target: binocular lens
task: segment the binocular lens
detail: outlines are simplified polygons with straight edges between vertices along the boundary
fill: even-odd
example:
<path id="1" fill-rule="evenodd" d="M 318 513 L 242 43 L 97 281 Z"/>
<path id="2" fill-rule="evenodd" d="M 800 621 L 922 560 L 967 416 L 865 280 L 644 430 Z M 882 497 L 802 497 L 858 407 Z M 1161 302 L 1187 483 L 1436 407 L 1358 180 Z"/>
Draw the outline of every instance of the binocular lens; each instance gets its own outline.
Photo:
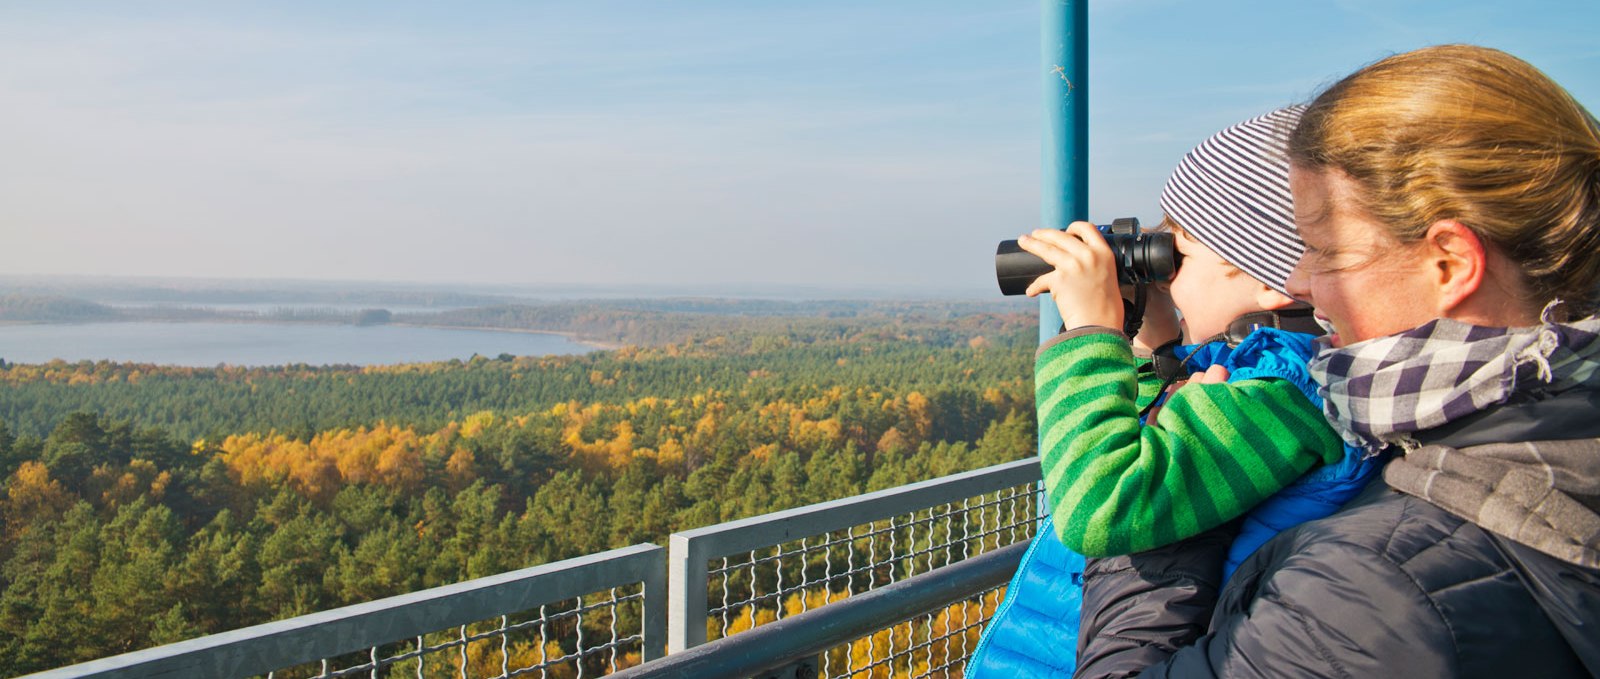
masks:
<path id="1" fill-rule="evenodd" d="M 1148 233 L 1139 230 L 1136 219 L 1118 219 L 1113 225 L 1097 227 L 1111 248 L 1115 257 L 1119 282 L 1125 284 L 1160 282 L 1170 280 L 1178 269 L 1182 257 L 1175 248 L 1172 234 L 1164 232 Z M 1038 257 L 1021 249 L 1015 240 L 1000 241 L 996 252 L 995 263 L 997 280 L 1003 295 L 1024 295 L 1028 286 L 1040 276 L 1052 271 L 1054 267 Z"/>
<path id="2" fill-rule="evenodd" d="M 1001 241 L 997 249 L 995 260 L 996 274 L 1000 289 L 1003 295 L 1011 296 L 1024 294 L 1028 286 L 1038 277 L 1053 270 L 1053 267 L 1040 258 L 1028 252 L 1021 250 L 1016 240 Z"/>

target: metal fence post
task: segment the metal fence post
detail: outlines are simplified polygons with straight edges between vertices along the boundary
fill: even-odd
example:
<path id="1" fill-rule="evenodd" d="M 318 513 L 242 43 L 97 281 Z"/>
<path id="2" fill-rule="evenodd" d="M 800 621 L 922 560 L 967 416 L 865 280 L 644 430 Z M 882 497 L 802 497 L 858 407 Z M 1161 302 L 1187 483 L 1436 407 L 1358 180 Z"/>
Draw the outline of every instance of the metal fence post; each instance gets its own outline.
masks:
<path id="1" fill-rule="evenodd" d="M 642 612 L 641 631 L 643 638 L 641 649 L 642 662 L 646 662 L 665 656 L 668 625 L 668 600 L 667 571 L 665 563 L 659 563 L 656 567 L 647 569 L 642 582 L 644 597 Z"/>
<path id="2" fill-rule="evenodd" d="M 702 543 L 696 543 L 679 534 L 672 534 L 670 538 L 668 561 L 668 653 L 678 653 L 706 642 L 707 560 Z"/>

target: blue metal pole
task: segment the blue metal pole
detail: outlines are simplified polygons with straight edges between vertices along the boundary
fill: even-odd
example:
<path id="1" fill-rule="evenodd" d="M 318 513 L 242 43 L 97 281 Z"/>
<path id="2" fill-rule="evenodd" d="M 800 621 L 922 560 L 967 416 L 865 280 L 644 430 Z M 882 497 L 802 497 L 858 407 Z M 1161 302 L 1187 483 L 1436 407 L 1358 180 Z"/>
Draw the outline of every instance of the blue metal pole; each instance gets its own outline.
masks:
<path id="1" fill-rule="evenodd" d="M 1086 220 L 1088 215 L 1088 0 L 1042 0 L 1041 66 L 1043 87 L 1044 118 L 1042 166 L 1041 223 L 1044 228 L 1064 228 L 1073 221 Z M 1062 321 L 1053 301 L 1046 295 L 1041 297 L 1039 337 L 1041 344 L 1058 333 Z"/>
<path id="2" fill-rule="evenodd" d="M 1074 221 L 1088 218 L 1088 0 L 1042 0 L 1041 69 L 1045 111 L 1042 160 L 1041 223 L 1044 228 L 1064 228 Z M 1045 294 L 1040 301 L 1039 342 L 1043 344 L 1059 332 L 1062 320 L 1053 300 Z M 1038 516 L 1045 517 L 1050 511 L 1045 485 L 1041 482 L 1037 496 Z M 1083 572 L 1084 557 L 1068 552 L 1068 557 L 1061 565 L 1070 571 Z M 1078 630 L 1075 624 L 1063 630 L 1063 643 L 1075 644 Z M 1042 526 L 1034 541 L 1053 539 Z M 1045 453 L 1041 444 L 1038 452 Z"/>

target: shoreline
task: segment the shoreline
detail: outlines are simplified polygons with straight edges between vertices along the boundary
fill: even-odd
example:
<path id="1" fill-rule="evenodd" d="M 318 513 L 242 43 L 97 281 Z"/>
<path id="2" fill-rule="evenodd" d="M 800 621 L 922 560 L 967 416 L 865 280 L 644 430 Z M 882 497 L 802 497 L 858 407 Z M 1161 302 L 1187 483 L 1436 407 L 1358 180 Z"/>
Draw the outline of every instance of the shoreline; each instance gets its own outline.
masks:
<path id="1" fill-rule="evenodd" d="M 465 330 L 492 332 L 502 332 L 524 334 L 535 334 L 554 335 L 563 337 L 574 343 L 593 347 L 597 350 L 611 351 L 623 348 L 626 344 L 579 338 L 575 332 L 565 331 L 508 328 L 488 326 L 470 326 L 403 323 L 388 323 L 380 325 L 432 329 Z M 379 325 L 360 327 L 380 327 Z"/>
<path id="2" fill-rule="evenodd" d="M 128 318 L 61 321 L 0 320 L 0 327 L 137 323 L 187 324 L 200 323 L 295 326 L 310 325 L 338 327 L 357 327 L 362 328 L 395 327 L 446 330 L 466 330 L 482 332 L 499 332 L 521 334 L 535 334 L 560 336 L 572 343 L 588 347 L 595 351 L 613 351 L 629 346 L 624 343 L 585 339 L 570 331 L 547 330 L 520 328 L 391 322 L 378 324 L 358 325 L 353 323 L 316 320 L 294 321 L 277 319 L 223 318 L 178 319 L 162 318 Z"/>

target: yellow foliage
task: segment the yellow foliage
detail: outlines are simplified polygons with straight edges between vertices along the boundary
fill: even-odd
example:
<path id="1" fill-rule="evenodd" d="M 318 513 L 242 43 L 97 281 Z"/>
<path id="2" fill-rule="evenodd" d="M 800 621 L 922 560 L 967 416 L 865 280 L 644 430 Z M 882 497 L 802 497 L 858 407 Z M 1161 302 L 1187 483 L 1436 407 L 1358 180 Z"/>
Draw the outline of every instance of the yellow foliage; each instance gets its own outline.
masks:
<path id="1" fill-rule="evenodd" d="M 72 505 L 73 498 L 59 481 L 50 478 L 48 470 L 42 463 L 30 460 L 22 463 L 7 484 L 7 495 L 4 516 L 6 523 L 6 537 L 15 538 L 27 518 L 58 514 Z"/>
<path id="2" fill-rule="evenodd" d="M 453 491 L 457 491 L 470 485 L 477 477 L 475 469 L 476 465 L 475 456 L 469 449 L 462 447 L 457 447 L 448 460 L 445 467 Z"/>
<path id="3" fill-rule="evenodd" d="M 820 421 L 804 419 L 804 413 L 796 411 L 795 418 L 791 425 L 790 437 L 796 449 L 803 450 L 817 450 L 841 443 L 844 438 L 844 427 L 835 417 Z"/>
<path id="4" fill-rule="evenodd" d="M 961 602 L 945 608 L 931 617 L 922 616 L 851 642 L 846 649 L 836 649 L 828 653 L 832 672 L 837 675 L 862 676 L 880 679 L 935 676 L 940 677 L 960 676 L 960 664 L 936 672 L 932 669 L 944 665 L 948 660 L 969 656 L 976 647 L 983 627 L 977 623 L 991 616 L 1003 595 L 1002 590 L 988 593 L 979 602 Z M 859 670 L 881 662 L 864 674 Z"/>
<path id="5" fill-rule="evenodd" d="M 153 462 L 136 459 L 120 470 L 108 465 L 101 465 L 94 469 L 88 482 L 88 497 L 98 496 L 102 507 L 115 507 L 130 503 L 147 494 L 152 501 L 160 502 L 164 496 L 164 492 L 171 479 L 171 472 L 158 470 Z"/>
<path id="6" fill-rule="evenodd" d="M 789 595 L 784 601 L 785 617 L 790 616 L 842 600 L 851 596 L 849 591 L 836 591 L 824 589 L 817 589 Z"/>
<path id="7" fill-rule="evenodd" d="M 243 434 L 230 436 L 222 442 L 219 456 L 227 466 L 230 476 L 242 486 L 274 485 L 286 481 L 304 496 L 320 500 L 329 499 L 343 485 L 353 483 L 376 483 L 404 490 L 415 490 L 423 481 L 422 453 L 446 431 L 425 438 L 409 428 L 380 424 L 370 429 L 333 430 L 320 433 L 307 443 L 278 434 Z"/>
<path id="8" fill-rule="evenodd" d="M 750 451 L 749 457 L 761 462 L 765 462 L 771 459 L 774 454 L 778 453 L 780 449 L 777 444 L 770 443 L 759 446 Z"/>
<path id="9" fill-rule="evenodd" d="M 635 449 L 638 436 L 631 420 L 623 419 L 611 428 L 612 438 L 601 437 L 591 441 L 584 439 L 583 431 L 609 409 L 614 411 L 617 407 L 597 404 L 579 408 L 575 407 L 563 408 L 562 443 L 571 451 L 575 462 L 592 471 L 600 471 L 604 469 L 620 469 L 626 466 L 636 454 L 641 452 Z"/>
<path id="10" fill-rule="evenodd" d="M 606 444 L 607 459 L 613 469 L 620 469 L 626 466 L 631 460 L 633 453 L 636 436 L 632 422 L 628 420 L 622 420 L 615 428 L 616 436 Z"/>
<path id="11" fill-rule="evenodd" d="M 495 424 L 495 413 L 488 411 L 482 411 L 468 416 L 462 424 L 459 433 L 461 437 L 470 439 L 475 437 Z"/>
<path id="12" fill-rule="evenodd" d="M 500 638 L 491 637 L 467 643 L 464 675 L 461 666 L 462 660 L 460 651 L 456 649 L 428 655 L 419 673 L 414 660 L 396 666 L 390 676 L 412 676 L 419 674 L 430 679 L 454 678 L 459 676 L 480 677 L 504 676 L 508 673 L 536 666 L 545 660 L 553 660 L 564 655 L 556 641 L 545 642 L 542 654 L 540 644 L 534 640 L 511 642 L 503 648 Z M 543 676 L 558 679 L 572 679 L 577 673 L 573 664 L 569 662 L 551 666 Z M 430 645 L 452 640 L 448 632 L 439 639 L 427 639 Z"/>
<path id="13" fill-rule="evenodd" d="M 716 413 L 708 412 L 698 419 L 693 429 L 693 436 L 697 439 L 703 441 L 710 441 L 716 437 L 718 428 Z"/>
<path id="14" fill-rule="evenodd" d="M 672 401 L 668 399 L 663 399 L 651 396 L 646 397 L 629 402 L 626 407 L 630 417 L 638 417 L 642 411 L 653 410 L 663 406 L 671 407 Z"/>
<path id="15" fill-rule="evenodd" d="M 419 487 L 423 477 L 423 466 L 419 447 L 415 445 L 414 434 L 409 444 L 404 441 L 392 441 L 379 455 L 375 472 L 379 480 L 387 486 L 412 491 Z"/>
<path id="16" fill-rule="evenodd" d="M 878 452 L 887 452 L 899 450 L 903 450 L 906 446 L 906 440 L 903 434 L 895 427 L 889 427 L 879 438 L 874 449 Z"/>
<path id="17" fill-rule="evenodd" d="M 876 632 L 825 652 L 831 676 L 869 677 L 892 679 L 916 677 L 958 677 L 962 671 L 959 661 L 941 670 L 935 670 L 950 661 L 969 656 L 975 650 L 982 631 L 982 622 L 992 616 L 1004 594 L 1004 589 L 986 593 L 979 601 L 959 602 L 927 616 L 922 616 Z M 850 593 L 818 589 L 790 595 L 783 600 L 784 618 L 846 599 Z M 778 619 L 777 612 L 773 606 L 754 607 L 746 605 L 728 612 L 726 635 L 736 634 Z M 723 617 L 707 619 L 707 640 L 724 637 Z"/>
<path id="18" fill-rule="evenodd" d="M 917 440 L 926 440 L 932 431 L 932 424 L 933 416 L 931 403 L 926 396 L 915 390 L 906 395 L 906 406 L 907 416 L 912 427 L 912 433 Z"/>
<path id="19" fill-rule="evenodd" d="M 658 449 L 656 457 L 658 464 L 668 470 L 677 471 L 682 467 L 685 457 L 685 450 L 681 443 L 675 438 L 664 438 Z"/>

